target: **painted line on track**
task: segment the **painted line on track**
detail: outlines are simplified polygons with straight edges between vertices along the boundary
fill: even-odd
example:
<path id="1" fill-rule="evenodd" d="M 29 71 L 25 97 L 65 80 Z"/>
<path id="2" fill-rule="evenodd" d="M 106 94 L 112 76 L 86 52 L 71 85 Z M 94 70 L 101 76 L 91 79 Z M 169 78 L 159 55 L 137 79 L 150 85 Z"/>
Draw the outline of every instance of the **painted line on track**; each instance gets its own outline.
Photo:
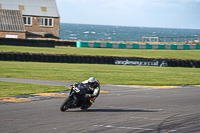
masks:
<path id="1" fill-rule="evenodd" d="M 182 86 L 149 86 L 137 85 L 133 85 L 131 86 L 135 86 L 138 87 L 136 86 L 141 87 L 145 87 L 156 88 L 165 89 L 178 88 L 182 88 Z"/>
<path id="2" fill-rule="evenodd" d="M 25 102 L 36 101 L 48 99 L 52 98 L 65 97 L 66 97 L 70 94 L 66 93 L 38 93 L 38 94 L 22 95 L 18 96 L 4 97 L 0 97 L 0 103 L 8 103 L 6 102 L 13 103 L 18 103 Z"/>
<path id="3" fill-rule="evenodd" d="M 200 87 L 200 85 L 193 85 L 199 87 Z"/>
<path id="4" fill-rule="evenodd" d="M 123 87 L 136 88 L 134 87 L 140 88 L 144 88 L 159 89 L 175 89 L 187 87 L 200 87 L 200 85 L 178 85 L 164 86 L 152 86 L 138 85 L 122 85 L 110 84 L 106 84 L 109 86 Z"/>
<path id="5" fill-rule="evenodd" d="M 120 126 L 106 125 L 93 125 L 93 127 L 97 127 L 108 128 L 123 129 L 130 130 L 135 130 L 148 131 L 156 131 L 156 129 L 147 128 L 133 127 L 124 127 Z M 163 132 L 175 132 L 178 130 L 160 130 Z"/>
<path id="6" fill-rule="evenodd" d="M 2 103 L 7 102 L 11 102 L 15 103 L 24 102 L 36 101 L 39 99 L 33 99 L 23 98 L 9 97 L 1 97 L 0 100 L 0 102 L 4 102 Z"/>
<path id="7" fill-rule="evenodd" d="M 42 96 L 55 97 L 68 97 L 69 95 L 70 94 L 62 93 L 40 93 L 36 94 L 32 94 L 30 95 L 38 96 Z"/>
<path id="8" fill-rule="evenodd" d="M 5 97 L 0 97 L 0 103 L 8 103 L 6 102 L 15 103 L 25 102 L 36 101 L 43 100 L 47 99 L 63 97 L 68 97 L 69 95 L 69 91 L 64 91 L 62 92 L 46 93 L 42 93 L 26 95 L 17 96 Z M 135 85 L 116 85 L 108 84 L 108 86 L 112 86 L 125 87 L 135 87 L 144 88 L 161 89 L 175 89 L 187 87 L 189 86 L 190 87 L 200 87 L 200 85 L 193 85 L 177 86 L 151 86 Z M 105 91 L 101 90 L 100 93 L 108 93 L 112 91 Z M 128 90 L 131 91 L 136 91 L 134 90 Z M 117 92 L 119 92 L 118 90 Z"/>
<path id="9" fill-rule="evenodd" d="M 13 96 L 9 97 L 0 97 L 0 103 L 18 103 L 25 102 L 36 101 L 48 99 L 54 98 L 67 97 L 69 96 L 69 91 L 65 91 L 61 92 L 47 93 L 28 94 L 30 95 Z M 105 91 L 101 90 L 100 93 L 108 93 L 111 91 Z"/>

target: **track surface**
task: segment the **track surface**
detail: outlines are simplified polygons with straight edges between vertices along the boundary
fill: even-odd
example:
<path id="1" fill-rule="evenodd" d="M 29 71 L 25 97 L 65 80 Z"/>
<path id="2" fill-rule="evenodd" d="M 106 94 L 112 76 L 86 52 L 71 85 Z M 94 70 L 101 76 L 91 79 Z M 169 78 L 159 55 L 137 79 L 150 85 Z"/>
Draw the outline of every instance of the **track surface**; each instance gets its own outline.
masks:
<path id="1" fill-rule="evenodd" d="M 79 109 L 70 109 L 66 112 L 62 112 L 58 109 L 65 98 L 55 98 L 44 100 L 21 103 L 0 103 L 0 133 L 27 133 L 29 132 L 34 133 L 56 133 L 54 132 L 63 133 L 78 133 L 76 132 L 85 133 L 133 133 L 169 133 L 167 132 L 179 133 L 200 132 L 200 111 L 199 113 L 200 105 L 200 87 L 189 87 L 191 86 L 169 89 L 161 89 L 149 87 L 123 86 L 109 85 L 103 85 L 100 89 L 111 92 L 102 94 L 98 97 L 95 104 L 87 111 L 82 111 Z M 48 82 L 52 84 L 52 81 Z M 47 85 L 48 81 L 46 81 Z"/>

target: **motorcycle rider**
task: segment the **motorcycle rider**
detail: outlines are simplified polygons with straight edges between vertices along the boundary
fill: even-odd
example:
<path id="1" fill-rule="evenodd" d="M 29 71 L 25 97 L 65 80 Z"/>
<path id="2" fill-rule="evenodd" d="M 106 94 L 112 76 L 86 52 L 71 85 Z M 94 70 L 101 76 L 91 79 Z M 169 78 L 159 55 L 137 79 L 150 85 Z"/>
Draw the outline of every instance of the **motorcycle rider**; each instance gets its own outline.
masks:
<path id="1" fill-rule="evenodd" d="M 86 94 L 86 97 L 88 97 L 90 101 L 90 104 L 94 104 L 95 100 L 99 95 L 100 91 L 100 82 L 93 77 L 91 77 L 87 80 L 81 82 L 85 84 L 86 84 L 88 88 L 89 92 L 90 93 Z"/>

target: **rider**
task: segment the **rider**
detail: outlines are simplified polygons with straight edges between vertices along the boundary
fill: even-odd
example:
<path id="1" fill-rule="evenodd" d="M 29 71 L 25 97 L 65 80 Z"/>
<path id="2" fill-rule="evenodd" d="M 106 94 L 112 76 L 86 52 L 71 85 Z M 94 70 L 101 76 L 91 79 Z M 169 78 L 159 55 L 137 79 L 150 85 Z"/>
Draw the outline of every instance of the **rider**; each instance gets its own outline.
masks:
<path id="1" fill-rule="evenodd" d="M 90 77 L 89 79 L 82 82 L 82 83 L 86 84 L 89 90 L 89 92 L 90 93 L 86 94 L 86 98 L 87 96 L 90 100 L 90 103 L 93 104 L 94 104 L 95 100 L 98 96 L 100 92 L 100 82 L 93 77 Z"/>

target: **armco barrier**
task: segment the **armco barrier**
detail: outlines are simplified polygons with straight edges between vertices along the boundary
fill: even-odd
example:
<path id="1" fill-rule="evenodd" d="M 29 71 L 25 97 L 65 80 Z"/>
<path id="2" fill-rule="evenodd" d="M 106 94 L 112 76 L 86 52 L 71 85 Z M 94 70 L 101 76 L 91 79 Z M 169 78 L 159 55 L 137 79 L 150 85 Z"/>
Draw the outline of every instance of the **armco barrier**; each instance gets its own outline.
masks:
<path id="1" fill-rule="evenodd" d="M 68 63 L 79 63 L 98 64 L 107 64 L 124 65 L 128 65 L 147 66 L 152 66 L 171 67 L 188 67 L 199 68 L 200 66 L 200 60 L 185 60 L 165 59 L 160 59 L 148 58 L 128 57 L 122 57 L 102 56 L 93 56 L 73 55 L 58 55 L 44 54 L 24 53 L 1 52 L 0 52 L 0 60 L 3 61 L 20 61 L 39 62 Z"/>
<path id="2" fill-rule="evenodd" d="M 163 49 L 180 50 L 197 49 L 200 49 L 200 44 L 133 44 L 117 43 L 107 43 L 91 42 L 76 42 L 76 47 L 85 47 L 102 48 L 111 48 L 128 49 Z"/>

